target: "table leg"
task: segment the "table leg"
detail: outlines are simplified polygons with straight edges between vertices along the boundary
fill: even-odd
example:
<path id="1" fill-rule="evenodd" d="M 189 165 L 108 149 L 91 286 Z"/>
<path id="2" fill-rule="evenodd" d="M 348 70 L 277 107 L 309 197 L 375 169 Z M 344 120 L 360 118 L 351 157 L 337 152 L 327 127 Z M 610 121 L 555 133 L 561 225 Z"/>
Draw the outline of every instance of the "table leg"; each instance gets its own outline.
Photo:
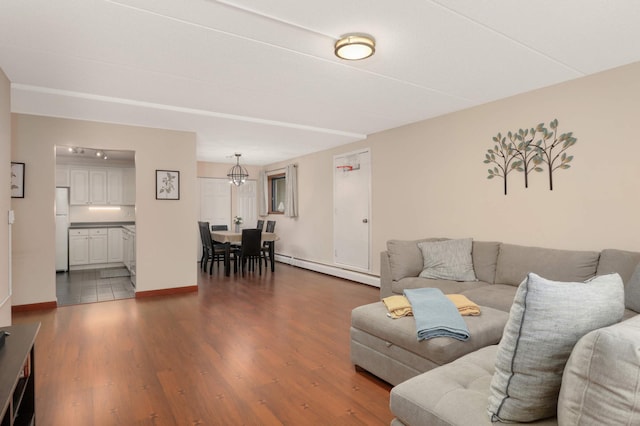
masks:
<path id="1" fill-rule="evenodd" d="M 271 272 L 274 272 L 275 258 L 274 259 L 275 249 L 275 241 L 274 243 L 273 241 L 269 243 L 269 255 L 271 262 Z"/>
<path id="2" fill-rule="evenodd" d="M 225 253 L 224 262 L 225 274 L 226 276 L 230 276 L 230 244 L 231 243 L 227 242 L 224 244 L 225 248 Z"/>

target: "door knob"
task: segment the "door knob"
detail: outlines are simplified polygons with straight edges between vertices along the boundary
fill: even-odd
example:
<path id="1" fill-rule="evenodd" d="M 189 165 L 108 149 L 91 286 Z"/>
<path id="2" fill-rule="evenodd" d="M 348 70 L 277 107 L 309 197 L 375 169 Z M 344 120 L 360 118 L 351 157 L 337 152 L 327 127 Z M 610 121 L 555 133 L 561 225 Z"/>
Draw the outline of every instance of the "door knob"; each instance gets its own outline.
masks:
<path id="1" fill-rule="evenodd" d="M 366 223 L 364 224 L 368 223 L 368 219 L 366 218 L 362 220 L 362 223 Z"/>

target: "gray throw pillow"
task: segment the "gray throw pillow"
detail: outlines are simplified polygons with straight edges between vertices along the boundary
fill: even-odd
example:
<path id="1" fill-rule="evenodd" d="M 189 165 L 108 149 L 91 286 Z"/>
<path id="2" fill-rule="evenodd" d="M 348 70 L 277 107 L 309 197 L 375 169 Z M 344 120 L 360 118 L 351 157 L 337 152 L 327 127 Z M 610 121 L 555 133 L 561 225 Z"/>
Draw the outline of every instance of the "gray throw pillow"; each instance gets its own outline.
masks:
<path id="1" fill-rule="evenodd" d="M 640 263 L 635 269 L 631 277 L 625 286 L 625 307 L 638 313 L 640 313 Z"/>
<path id="2" fill-rule="evenodd" d="M 458 239 L 435 242 L 422 242 L 417 244 L 422 253 L 424 266 L 422 271 L 418 276 L 426 278 L 460 281 L 477 281 L 473 268 L 472 253 L 472 238 Z"/>
<path id="3" fill-rule="evenodd" d="M 422 253 L 418 247 L 418 243 L 425 241 L 441 241 L 445 238 L 429 238 L 418 240 L 389 240 L 387 243 L 387 250 L 389 259 L 389 263 L 391 275 L 393 281 L 398 281 L 406 277 L 417 277 L 423 267 Z"/>
<path id="4" fill-rule="evenodd" d="M 517 290 L 496 356 L 495 371 L 491 382 L 488 409 L 491 421 L 518 422 L 530 422 L 556 415 L 563 370 L 575 344 L 582 336 L 593 330 L 619 322 L 624 313 L 624 292 L 622 280 L 618 274 L 598 276 L 585 282 L 560 282 L 547 280 L 530 272 Z"/>
<path id="5" fill-rule="evenodd" d="M 640 404 L 638 404 L 638 391 L 640 384 L 640 315 L 618 324 L 592 331 L 579 340 L 573 350 L 564 370 L 558 405 L 558 425 L 640 425 Z"/>

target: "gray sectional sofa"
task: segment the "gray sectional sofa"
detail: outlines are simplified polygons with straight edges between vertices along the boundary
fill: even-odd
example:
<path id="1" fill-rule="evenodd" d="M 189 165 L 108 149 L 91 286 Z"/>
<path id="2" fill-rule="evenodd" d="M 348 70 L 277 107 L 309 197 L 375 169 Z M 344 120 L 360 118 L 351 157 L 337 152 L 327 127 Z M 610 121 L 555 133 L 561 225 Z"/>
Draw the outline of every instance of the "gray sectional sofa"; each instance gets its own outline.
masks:
<path id="1" fill-rule="evenodd" d="M 574 251 L 522 246 L 497 242 L 473 241 L 472 248 L 473 269 L 478 281 L 462 282 L 417 277 L 423 269 L 423 258 L 418 243 L 425 241 L 443 241 L 447 239 L 434 238 L 409 241 L 390 240 L 381 256 L 381 298 L 401 293 L 408 288 L 435 287 L 447 294 L 456 293 L 463 294 L 481 307 L 482 313 L 479 317 L 463 317 L 472 336 L 467 342 L 448 338 L 438 338 L 419 342 L 416 337 L 415 320 L 411 317 L 389 319 L 382 301 L 355 308 L 352 313 L 351 336 L 351 359 L 354 365 L 370 372 L 395 386 L 391 393 L 391 409 L 395 416 L 394 425 L 473 425 L 491 424 L 486 410 L 497 347 L 503 333 L 518 286 L 529 273 L 533 272 L 550 280 L 568 282 L 582 282 L 595 276 L 618 273 L 625 284 L 629 281 L 640 261 L 640 253 L 611 249 L 600 251 Z M 597 369 L 586 372 L 574 371 L 579 377 L 597 377 L 612 386 L 610 371 L 625 365 L 630 370 L 620 376 L 620 387 L 631 390 L 628 398 L 638 398 L 637 408 L 632 404 L 629 409 L 634 419 L 640 422 L 635 411 L 640 410 L 640 390 L 636 396 L 634 384 L 640 389 L 640 318 L 632 309 L 625 309 L 622 323 L 592 332 L 580 340 L 566 368 L 577 370 L 585 365 L 585 357 L 597 350 L 618 355 L 616 348 L 607 347 L 616 339 L 601 339 L 603 334 L 618 336 L 622 360 L 608 359 L 589 363 Z M 588 398 L 576 402 L 577 391 L 564 385 L 558 401 L 558 412 L 576 413 L 580 416 Z M 593 410 L 581 418 L 593 421 L 582 424 L 610 424 L 601 417 L 603 410 Z M 532 423 L 544 425 L 575 424 L 570 421 L 563 422 L 561 416 Z M 603 395 L 597 394 L 593 400 L 601 401 Z"/>

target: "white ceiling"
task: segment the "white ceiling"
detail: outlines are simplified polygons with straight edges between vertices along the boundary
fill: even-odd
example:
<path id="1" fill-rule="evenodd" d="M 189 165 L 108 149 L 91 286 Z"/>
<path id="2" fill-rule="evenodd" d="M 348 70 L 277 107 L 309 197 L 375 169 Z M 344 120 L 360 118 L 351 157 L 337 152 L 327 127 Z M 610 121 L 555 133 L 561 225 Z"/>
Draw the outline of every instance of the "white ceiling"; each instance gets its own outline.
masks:
<path id="1" fill-rule="evenodd" d="M 377 0 L 188 0 L 1 0 L 0 5 L 0 66 L 12 82 L 12 112 L 83 119 L 196 132 L 198 160 L 233 163 L 233 153 L 241 152 L 243 164 L 264 165 L 366 138 L 369 134 L 587 75 L 640 60 L 640 0 L 404 0 L 400 2 Z M 377 39 L 377 52 L 373 57 L 356 63 L 337 59 L 333 54 L 333 44 L 340 35 L 350 32 L 370 33 Z"/>

